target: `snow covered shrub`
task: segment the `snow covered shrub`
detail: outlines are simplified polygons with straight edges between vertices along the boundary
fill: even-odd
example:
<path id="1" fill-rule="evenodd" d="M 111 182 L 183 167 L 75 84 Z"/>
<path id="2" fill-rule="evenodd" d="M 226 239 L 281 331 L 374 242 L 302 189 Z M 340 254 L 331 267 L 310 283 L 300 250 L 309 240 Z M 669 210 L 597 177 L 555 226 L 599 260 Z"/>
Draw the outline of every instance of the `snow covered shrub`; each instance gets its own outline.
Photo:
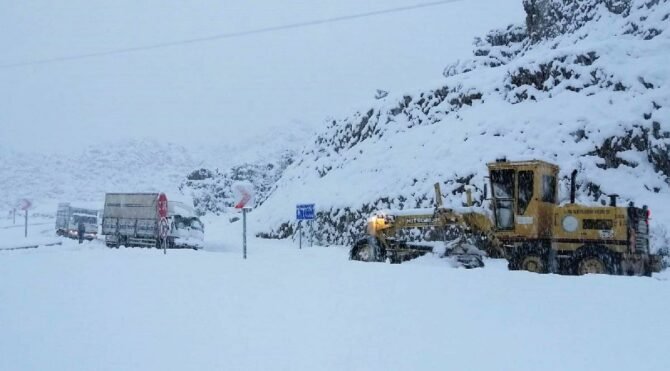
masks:
<path id="1" fill-rule="evenodd" d="M 294 154 L 287 152 L 274 161 L 238 165 L 224 172 L 219 170 L 199 169 L 189 174 L 179 187 L 180 191 L 191 195 L 196 211 L 201 215 L 210 212 L 218 215 L 234 205 L 235 197 L 231 188 L 234 183 L 240 181 L 249 181 L 254 185 L 256 205 L 262 204 L 272 190 L 276 182 L 281 176 L 283 172 L 293 161 Z"/>
<path id="2" fill-rule="evenodd" d="M 504 29 L 491 30 L 484 38 L 475 38 L 474 43 L 473 58 L 462 61 L 457 61 L 443 70 L 443 76 L 448 77 L 469 72 L 480 67 L 497 67 L 508 63 L 524 51 L 529 45 L 526 28 L 520 25 L 510 25 Z"/>
<path id="3" fill-rule="evenodd" d="M 602 15 L 601 9 L 605 9 L 612 13 L 622 15 L 627 15 L 631 5 L 631 0 L 524 0 L 523 3 L 526 14 L 526 25 L 530 38 L 535 42 L 545 39 L 555 38 L 560 35 L 573 32 Z"/>

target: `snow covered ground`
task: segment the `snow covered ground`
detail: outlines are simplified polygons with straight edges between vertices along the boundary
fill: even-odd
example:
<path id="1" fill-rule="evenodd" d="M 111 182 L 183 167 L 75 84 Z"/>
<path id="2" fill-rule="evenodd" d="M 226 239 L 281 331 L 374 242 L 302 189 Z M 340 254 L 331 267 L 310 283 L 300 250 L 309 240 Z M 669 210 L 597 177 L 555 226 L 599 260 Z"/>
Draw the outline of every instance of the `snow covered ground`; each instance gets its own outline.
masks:
<path id="1" fill-rule="evenodd" d="M 670 277 L 666 271 L 651 278 L 598 276 L 568 277 L 507 271 L 503 262 L 490 260 L 484 270 L 451 269 L 445 261 L 429 256 L 403 265 L 375 264 L 348 261 L 346 248 L 305 247 L 301 250 L 292 241 L 249 240 L 248 260 L 242 260 L 240 223 L 229 224 L 221 218 L 207 220 L 206 251 L 168 251 L 167 256 L 154 249 L 109 249 L 97 242 L 82 244 L 63 239 L 63 245 L 25 250 L 0 251 L 0 370 L 216 370 L 665 370 L 670 361 L 666 340 L 670 329 L 666 308 L 670 302 Z M 17 240 L 11 229 L 0 229 L 0 241 Z M 52 227 L 46 224 L 30 229 L 40 236 L 49 235 Z"/>
<path id="2" fill-rule="evenodd" d="M 520 0 L 474 0 L 454 2 L 444 7 L 340 23 L 332 27 L 298 30 L 172 49 L 0 71 L 0 219 L 20 196 L 34 199 L 29 237 L 5 218 L 0 220 L 0 370 L 545 370 L 666 370 L 670 364 L 668 306 L 670 302 L 670 271 L 647 277 L 596 276 L 568 277 L 508 271 L 504 261 L 488 260 L 485 269 L 460 270 L 431 255 L 400 265 L 349 262 L 345 246 L 298 248 L 296 241 L 249 238 L 248 260 L 242 260 L 240 222 L 229 224 L 226 217 L 206 216 L 205 251 L 161 251 L 153 249 L 108 249 L 99 241 L 79 243 L 54 236 L 52 215 L 59 201 L 101 208 L 104 191 L 168 191 L 172 200 L 180 180 L 196 166 L 229 166 L 288 147 L 304 145 L 306 153 L 279 184 L 272 198 L 251 215 L 249 231 L 264 231 L 292 218 L 295 202 L 315 201 L 320 209 L 354 207 L 382 196 L 423 196 L 435 182 L 473 175 L 473 184 L 483 184 L 484 163 L 500 155 L 556 160 L 566 172 L 579 167 L 580 178 L 654 209 L 653 229 L 665 228 L 669 220 L 667 179 L 654 171 L 639 150 L 621 155 L 636 165 L 603 170 L 590 151 L 608 137 L 657 119 L 661 131 L 667 130 L 668 97 L 667 32 L 644 42 L 627 33 L 628 20 L 607 16 L 559 42 L 556 49 L 543 45 L 502 66 L 459 73 L 446 78 L 455 93 L 481 92 L 486 102 L 466 105 L 452 115 L 443 102 L 435 116 L 425 116 L 420 103 L 428 85 L 437 88 L 446 84 L 439 74 L 446 64 L 470 55 L 472 37 L 523 19 Z M 280 5 L 266 0 L 231 5 L 223 2 L 168 6 L 124 0 L 101 5 L 79 0 L 60 5 L 16 2 L 0 14 L 0 21 L 8 31 L 0 34 L 5 50 L 0 64 L 104 50 L 331 17 L 416 3 L 402 0 L 370 1 L 328 0 L 310 8 L 303 0 L 288 0 Z M 510 102 L 503 94 L 509 78 L 523 67 L 593 52 L 600 57 L 591 64 L 619 79 L 627 91 L 572 92 L 573 78 L 551 87 L 552 94 L 523 87 L 537 96 L 537 102 Z M 358 141 L 344 151 L 303 143 L 327 115 L 344 118 L 320 136 L 348 144 L 343 124 L 358 124 L 371 107 L 382 118 L 394 116 L 379 137 Z M 405 113 L 389 115 L 408 90 L 414 101 Z M 635 17 L 667 30 L 663 13 Z M 388 98 L 368 104 L 377 87 L 391 91 Z M 582 191 L 580 202 L 594 201 Z M 394 158 L 400 166 L 383 166 Z M 588 68 L 569 65 L 588 75 Z M 655 5 L 667 11 L 667 1 Z"/>

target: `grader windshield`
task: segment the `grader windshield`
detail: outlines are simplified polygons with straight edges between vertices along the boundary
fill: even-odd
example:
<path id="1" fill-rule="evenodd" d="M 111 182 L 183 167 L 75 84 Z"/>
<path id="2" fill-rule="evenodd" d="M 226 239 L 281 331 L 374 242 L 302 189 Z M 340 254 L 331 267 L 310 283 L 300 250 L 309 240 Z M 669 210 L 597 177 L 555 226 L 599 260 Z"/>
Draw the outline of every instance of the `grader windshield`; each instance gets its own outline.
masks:
<path id="1" fill-rule="evenodd" d="M 514 200 L 515 180 L 515 171 L 511 169 L 504 169 L 500 170 L 492 170 L 490 175 L 495 205 L 495 214 L 496 228 L 502 230 L 514 228 Z"/>

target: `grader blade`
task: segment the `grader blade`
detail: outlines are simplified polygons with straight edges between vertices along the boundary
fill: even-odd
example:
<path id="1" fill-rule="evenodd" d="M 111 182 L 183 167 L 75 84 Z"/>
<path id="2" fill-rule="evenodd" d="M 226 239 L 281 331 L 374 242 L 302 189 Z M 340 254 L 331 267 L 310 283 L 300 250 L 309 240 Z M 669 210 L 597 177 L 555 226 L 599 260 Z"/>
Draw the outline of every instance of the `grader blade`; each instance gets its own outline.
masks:
<path id="1" fill-rule="evenodd" d="M 371 236 L 367 236 L 358 240 L 353 246 L 350 250 L 350 260 L 354 260 L 368 262 L 381 262 L 385 261 L 385 253 L 379 244 L 376 238 Z"/>
<path id="2" fill-rule="evenodd" d="M 447 242 L 445 251 L 442 257 L 449 259 L 454 266 L 469 269 L 483 267 L 484 265 L 483 257 L 487 254 L 481 250 L 465 236 L 461 236 L 455 240 Z"/>

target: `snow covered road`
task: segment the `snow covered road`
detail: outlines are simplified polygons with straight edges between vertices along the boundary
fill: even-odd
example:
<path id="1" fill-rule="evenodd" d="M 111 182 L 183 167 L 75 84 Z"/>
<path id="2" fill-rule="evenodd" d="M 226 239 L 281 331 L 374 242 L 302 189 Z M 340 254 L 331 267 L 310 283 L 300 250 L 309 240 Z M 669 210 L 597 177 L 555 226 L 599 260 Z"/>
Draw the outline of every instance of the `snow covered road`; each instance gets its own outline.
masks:
<path id="1" fill-rule="evenodd" d="M 427 257 L 402 265 L 372 264 L 348 261 L 345 248 L 307 247 L 300 251 L 293 242 L 250 239 L 248 260 L 241 260 L 239 223 L 208 225 L 208 251 L 162 251 L 151 249 L 108 249 L 97 242 L 81 244 L 67 240 L 60 246 L 17 251 L 0 251 L 0 370 L 223 370 L 602 370 L 663 370 L 670 362 L 667 344 L 670 327 L 666 311 L 670 300 L 670 276 L 665 272 L 652 278 L 595 276 L 567 277 L 507 271 L 503 262 L 489 261 L 486 269 L 472 270 L 453 269 L 437 258 Z"/>

